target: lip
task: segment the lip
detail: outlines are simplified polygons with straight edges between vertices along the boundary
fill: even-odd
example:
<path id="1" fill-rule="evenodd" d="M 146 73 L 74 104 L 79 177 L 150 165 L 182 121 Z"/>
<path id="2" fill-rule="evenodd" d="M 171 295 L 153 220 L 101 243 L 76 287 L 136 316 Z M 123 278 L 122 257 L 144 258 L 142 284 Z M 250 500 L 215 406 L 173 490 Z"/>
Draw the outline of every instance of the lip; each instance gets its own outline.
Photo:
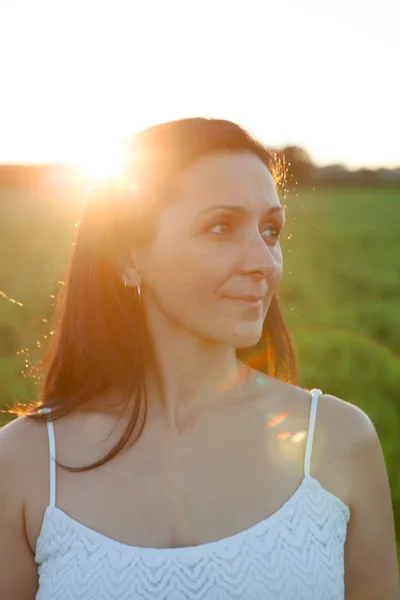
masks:
<path id="1" fill-rule="evenodd" d="M 249 296 L 236 297 L 226 296 L 228 299 L 236 301 L 248 307 L 257 308 L 262 307 L 264 299 L 264 296 L 248 295 Z"/>

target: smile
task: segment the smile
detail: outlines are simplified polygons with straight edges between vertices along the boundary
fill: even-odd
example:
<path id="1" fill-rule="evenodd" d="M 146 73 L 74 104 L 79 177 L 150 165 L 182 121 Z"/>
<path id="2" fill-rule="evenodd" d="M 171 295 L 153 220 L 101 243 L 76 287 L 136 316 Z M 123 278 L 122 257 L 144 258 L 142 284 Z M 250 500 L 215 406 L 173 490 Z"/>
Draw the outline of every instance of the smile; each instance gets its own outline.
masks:
<path id="1" fill-rule="evenodd" d="M 243 306 L 250 308 L 257 309 L 263 306 L 263 297 L 258 298 L 252 297 L 245 297 L 241 298 L 235 297 L 225 297 L 228 299 L 236 302 L 242 305 Z"/>

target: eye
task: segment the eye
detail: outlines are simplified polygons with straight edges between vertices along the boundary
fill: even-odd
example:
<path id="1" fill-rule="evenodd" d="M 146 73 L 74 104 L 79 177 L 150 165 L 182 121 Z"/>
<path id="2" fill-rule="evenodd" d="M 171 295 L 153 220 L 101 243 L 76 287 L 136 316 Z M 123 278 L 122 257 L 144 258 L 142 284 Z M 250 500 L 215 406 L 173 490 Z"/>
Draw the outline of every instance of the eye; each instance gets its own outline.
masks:
<path id="1" fill-rule="evenodd" d="M 271 231 L 275 233 L 276 234 L 272 236 L 268 236 L 266 237 L 271 237 L 276 240 L 277 243 L 280 239 L 281 229 L 279 228 L 269 227 L 265 229 L 264 229 L 262 233 L 263 237 L 265 237 L 265 232 Z"/>
<path id="2" fill-rule="evenodd" d="M 208 230 L 209 232 L 219 234 L 227 234 L 232 232 L 233 230 L 233 225 L 230 221 L 226 220 L 221 220 L 216 223 L 210 228 Z"/>

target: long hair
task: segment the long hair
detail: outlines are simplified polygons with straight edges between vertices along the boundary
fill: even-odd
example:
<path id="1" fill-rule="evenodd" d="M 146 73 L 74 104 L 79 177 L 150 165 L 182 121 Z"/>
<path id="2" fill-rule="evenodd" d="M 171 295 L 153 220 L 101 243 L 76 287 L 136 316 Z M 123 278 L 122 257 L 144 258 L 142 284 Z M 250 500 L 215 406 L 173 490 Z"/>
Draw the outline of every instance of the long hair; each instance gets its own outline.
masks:
<path id="1" fill-rule="evenodd" d="M 156 125 L 138 133 L 128 143 L 128 161 L 119 186 L 105 187 L 87 205 L 77 230 L 63 288 L 57 299 L 53 339 L 44 355 L 31 371 L 45 373 L 37 399 L 17 413 L 33 419 L 56 421 L 93 398 L 113 392 L 122 405 L 133 398 L 133 409 L 124 433 L 113 448 L 100 460 L 84 467 L 62 467 L 72 471 L 84 471 L 98 467 L 115 457 L 126 445 L 138 428 L 139 416 L 144 408 L 144 418 L 133 442 L 137 441 L 143 431 L 147 407 L 144 373 L 151 348 L 143 323 L 142 309 L 134 290 L 127 292 L 117 272 L 115 257 L 136 243 L 147 241 L 154 235 L 157 210 L 173 195 L 174 178 L 184 169 L 203 156 L 219 151 L 252 152 L 269 168 L 278 189 L 284 175 L 284 159 L 280 154 L 268 150 L 240 126 L 229 121 L 203 118 L 189 118 Z M 237 357 L 247 365 L 273 377 L 292 384 L 298 384 L 298 370 L 294 343 L 283 317 L 278 299 L 274 294 L 265 319 L 261 339 L 253 348 L 237 351 Z"/>

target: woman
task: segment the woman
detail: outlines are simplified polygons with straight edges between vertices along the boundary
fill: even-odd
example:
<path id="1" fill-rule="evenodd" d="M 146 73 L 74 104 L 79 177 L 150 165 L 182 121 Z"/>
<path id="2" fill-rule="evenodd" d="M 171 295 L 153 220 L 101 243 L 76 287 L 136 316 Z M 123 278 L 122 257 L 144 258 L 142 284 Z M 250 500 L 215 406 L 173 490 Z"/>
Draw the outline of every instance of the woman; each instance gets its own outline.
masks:
<path id="1" fill-rule="evenodd" d="M 386 469 L 376 431 L 366 414 L 345 400 L 298 386 L 294 348 L 281 314 L 276 293 L 282 274 L 281 239 L 285 216 L 277 191 L 279 171 L 270 153 L 237 125 L 223 120 L 187 119 L 151 127 L 133 138 L 130 162 L 117 190 L 107 189 L 89 202 L 78 231 L 52 348 L 40 366 L 48 367 L 40 402 L 1 431 L 0 596 L 9 600 L 89 600 L 344 599 L 397 599 L 398 579 L 393 515 Z"/>

